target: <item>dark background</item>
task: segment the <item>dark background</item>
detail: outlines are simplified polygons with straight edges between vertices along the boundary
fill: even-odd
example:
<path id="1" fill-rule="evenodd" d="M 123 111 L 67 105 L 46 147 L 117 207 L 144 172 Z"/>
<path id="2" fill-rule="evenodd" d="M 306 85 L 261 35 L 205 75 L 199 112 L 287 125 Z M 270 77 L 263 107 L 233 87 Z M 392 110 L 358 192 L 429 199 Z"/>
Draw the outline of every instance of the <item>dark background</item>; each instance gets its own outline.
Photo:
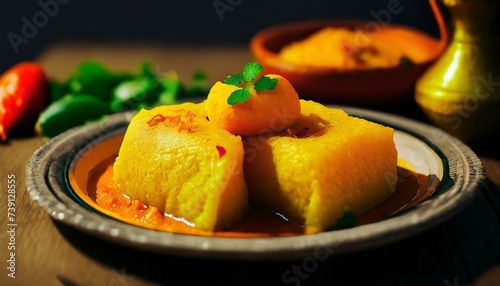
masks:
<path id="1" fill-rule="evenodd" d="M 257 0 L 126 0 L 90 1 L 74 0 L 0 0 L 0 73 L 21 60 L 34 59 L 50 44 L 59 41 L 77 40 L 82 41 L 112 41 L 197 44 L 202 43 L 226 43 L 246 45 L 255 33 L 266 26 L 305 19 L 332 18 L 377 20 L 375 15 L 382 15 L 389 5 L 400 5 L 400 13 L 392 14 L 390 19 L 382 18 L 390 23 L 408 25 L 438 37 L 438 31 L 428 1 L 422 0 L 318 0 L 314 1 L 298 0 L 277 0 L 273 1 Z M 18 52 L 11 42 L 14 34 L 25 39 L 17 45 Z M 28 30 L 26 21 L 32 24 L 36 30 Z M 43 6 L 49 7 L 50 14 L 44 10 Z"/>

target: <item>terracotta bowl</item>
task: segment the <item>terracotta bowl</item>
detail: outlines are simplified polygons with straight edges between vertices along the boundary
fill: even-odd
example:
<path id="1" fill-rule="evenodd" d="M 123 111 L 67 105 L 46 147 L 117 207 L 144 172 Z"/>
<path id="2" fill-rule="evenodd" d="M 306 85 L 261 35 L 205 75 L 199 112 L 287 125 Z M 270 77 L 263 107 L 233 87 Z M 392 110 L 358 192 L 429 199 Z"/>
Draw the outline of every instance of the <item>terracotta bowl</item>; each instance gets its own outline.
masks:
<path id="1" fill-rule="evenodd" d="M 350 20 L 310 20 L 312 21 L 296 22 L 267 28 L 257 33 L 250 41 L 250 49 L 255 59 L 263 65 L 265 73 L 273 73 L 282 75 L 290 81 L 302 98 L 328 103 L 367 106 L 390 104 L 413 96 L 414 87 L 417 79 L 436 59 L 442 52 L 446 43 L 446 38 L 441 35 L 441 39 L 434 38 L 418 30 L 408 27 L 389 24 L 385 26 L 381 25 L 376 26 L 374 21 Z M 334 27 L 347 27 L 353 29 L 360 29 L 368 33 L 380 33 L 385 40 L 393 41 L 409 54 L 418 54 L 419 60 L 409 65 L 402 65 L 388 68 L 360 69 L 346 69 L 300 66 L 284 62 L 278 55 L 282 47 L 293 42 L 302 40 L 317 31 L 327 26 Z"/>

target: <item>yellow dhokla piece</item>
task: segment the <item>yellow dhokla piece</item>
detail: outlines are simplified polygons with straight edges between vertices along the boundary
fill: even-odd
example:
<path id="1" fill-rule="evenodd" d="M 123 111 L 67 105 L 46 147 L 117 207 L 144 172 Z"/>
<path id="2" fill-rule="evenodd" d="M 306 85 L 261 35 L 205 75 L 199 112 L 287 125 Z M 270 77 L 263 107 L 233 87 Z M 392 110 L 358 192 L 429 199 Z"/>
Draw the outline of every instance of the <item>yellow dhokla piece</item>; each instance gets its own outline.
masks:
<path id="1" fill-rule="evenodd" d="M 148 205 L 154 207 L 167 214 L 181 219 L 203 230 L 211 230 L 223 228 L 240 219 L 248 208 L 248 194 L 242 167 L 244 156 L 244 151 L 241 138 L 215 126 L 208 121 L 202 104 L 187 103 L 178 105 L 162 106 L 149 110 L 143 109 L 134 116 L 129 125 L 114 165 L 114 181 L 123 193 Z"/>
<path id="2" fill-rule="evenodd" d="M 262 204 L 296 222 L 304 225 L 307 233 L 316 233 L 322 231 L 335 224 L 340 217 L 347 211 L 357 215 L 378 204 L 390 196 L 396 188 L 394 177 L 397 173 L 397 151 L 393 140 L 394 130 L 376 123 L 350 116 L 340 109 L 330 109 L 318 103 L 301 100 L 302 115 L 297 121 L 294 127 L 280 133 L 248 137 L 244 138 L 245 154 L 244 170 L 249 192 L 250 201 Z"/>

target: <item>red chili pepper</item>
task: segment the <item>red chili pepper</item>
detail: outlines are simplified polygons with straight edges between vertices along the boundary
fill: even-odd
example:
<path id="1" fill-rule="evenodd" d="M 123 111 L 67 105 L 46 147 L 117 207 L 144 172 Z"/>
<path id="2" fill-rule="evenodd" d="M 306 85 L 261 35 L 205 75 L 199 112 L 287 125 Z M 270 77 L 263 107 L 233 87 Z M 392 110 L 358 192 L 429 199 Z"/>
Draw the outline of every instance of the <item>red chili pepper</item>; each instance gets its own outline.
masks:
<path id="1" fill-rule="evenodd" d="M 167 118 L 164 116 L 160 114 L 156 114 L 155 116 L 150 119 L 147 123 L 150 126 L 154 126 L 160 123 L 165 121 Z"/>
<path id="2" fill-rule="evenodd" d="M 226 149 L 224 147 L 217 145 L 216 148 L 219 153 L 219 157 L 221 158 L 225 155 L 226 151 Z"/>
<path id="3" fill-rule="evenodd" d="M 0 76 L 0 141 L 5 141 L 11 129 L 16 126 L 21 126 L 27 124 L 35 123 L 36 119 L 48 103 L 48 85 L 45 73 L 41 66 L 33 62 L 20 62 L 9 69 Z"/>

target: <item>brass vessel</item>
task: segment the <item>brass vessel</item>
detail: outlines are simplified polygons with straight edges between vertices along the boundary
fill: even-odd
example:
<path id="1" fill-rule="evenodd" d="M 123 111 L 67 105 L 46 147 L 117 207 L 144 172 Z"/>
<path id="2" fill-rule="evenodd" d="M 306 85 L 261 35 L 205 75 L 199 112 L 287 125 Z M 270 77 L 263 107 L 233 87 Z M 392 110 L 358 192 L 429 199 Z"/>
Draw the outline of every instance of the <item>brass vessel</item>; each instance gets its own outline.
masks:
<path id="1" fill-rule="evenodd" d="M 432 122 L 437 126 L 467 143 L 474 142 L 499 133 L 500 129 L 500 24 L 498 11 L 500 4 L 499 0 L 439 0 L 449 10 L 452 22 L 451 28 L 453 33 L 447 48 L 441 56 L 417 81 L 415 99 L 417 103 Z"/>

